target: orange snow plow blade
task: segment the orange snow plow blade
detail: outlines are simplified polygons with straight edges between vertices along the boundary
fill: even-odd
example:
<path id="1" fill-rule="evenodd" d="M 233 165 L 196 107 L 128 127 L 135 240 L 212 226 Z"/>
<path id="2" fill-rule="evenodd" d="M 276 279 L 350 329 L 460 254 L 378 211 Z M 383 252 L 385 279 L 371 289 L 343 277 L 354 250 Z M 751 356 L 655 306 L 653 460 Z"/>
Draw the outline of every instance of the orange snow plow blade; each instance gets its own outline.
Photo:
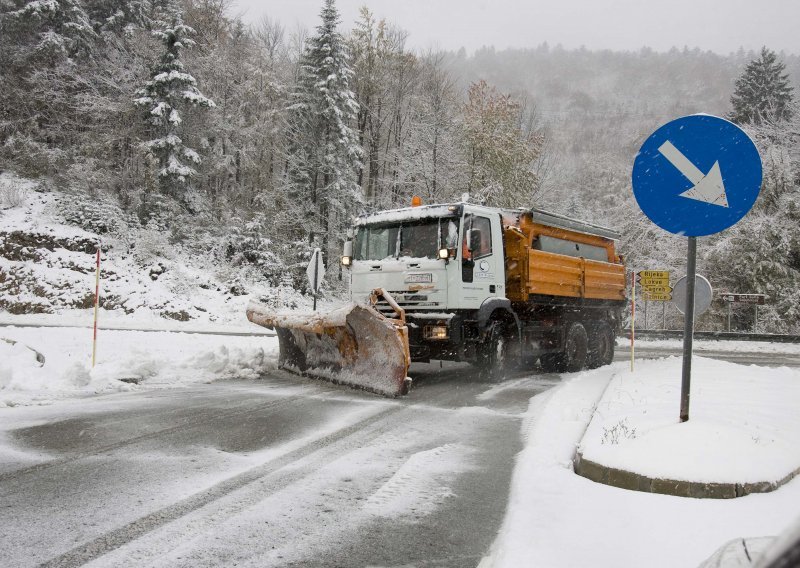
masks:
<path id="1" fill-rule="evenodd" d="M 370 297 L 371 305 L 351 304 L 327 314 L 311 313 L 278 313 L 259 303 L 251 302 L 247 309 L 247 317 L 251 322 L 276 330 L 280 346 L 279 367 L 293 372 L 359 388 L 392 397 L 405 394 L 410 384 L 407 374 L 410 361 L 408 337 L 404 310 L 398 306 L 392 297 L 381 289 L 375 289 Z M 395 310 L 396 318 L 386 317 L 373 307 L 382 298 Z"/>

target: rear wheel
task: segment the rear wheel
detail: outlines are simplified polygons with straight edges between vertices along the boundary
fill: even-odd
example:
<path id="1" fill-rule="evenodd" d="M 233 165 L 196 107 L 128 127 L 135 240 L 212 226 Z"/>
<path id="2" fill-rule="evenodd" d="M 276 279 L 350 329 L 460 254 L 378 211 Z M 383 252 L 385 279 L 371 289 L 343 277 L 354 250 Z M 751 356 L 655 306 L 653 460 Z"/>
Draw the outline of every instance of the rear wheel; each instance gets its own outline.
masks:
<path id="1" fill-rule="evenodd" d="M 609 364 L 613 361 L 615 346 L 615 338 L 611 327 L 607 322 L 601 321 L 593 324 L 589 329 L 589 346 L 587 360 L 587 368 L 595 368 Z"/>
<path id="2" fill-rule="evenodd" d="M 564 351 L 557 353 L 544 354 L 540 358 L 540 362 L 543 369 L 547 372 L 576 372 L 581 370 L 586 363 L 588 351 L 588 338 L 586 330 L 582 324 L 578 322 L 572 322 L 567 329 L 564 345 Z"/>
<path id="3" fill-rule="evenodd" d="M 500 382 L 505 379 L 508 371 L 509 363 L 509 345 L 510 339 L 505 330 L 505 326 L 500 322 L 495 322 L 487 336 L 486 342 L 482 343 L 478 353 L 479 358 L 477 362 L 481 378 L 493 382 Z"/>

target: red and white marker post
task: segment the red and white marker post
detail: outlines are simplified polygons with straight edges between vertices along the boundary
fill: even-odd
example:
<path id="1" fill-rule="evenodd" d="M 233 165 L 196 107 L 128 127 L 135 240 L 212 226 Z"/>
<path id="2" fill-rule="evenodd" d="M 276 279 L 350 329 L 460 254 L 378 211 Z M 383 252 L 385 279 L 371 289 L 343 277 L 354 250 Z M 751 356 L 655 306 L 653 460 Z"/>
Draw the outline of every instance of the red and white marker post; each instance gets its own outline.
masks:
<path id="1" fill-rule="evenodd" d="M 95 365 L 96 355 L 98 320 L 99 298 L 100 265 L 100 257 L 101 251 L 99 245 L 96 254 L 96 288 L 95 292 L 94 315 L 93 337 L 92 356 L 92 369 Z"/>
<path id="2" fill-rule="evenodd" d="M 631 276 L 631 338 L 630 336 L 631 346 L 630 350 L 631 354 L 631 372 L 634 372 L 634 354 L 635 332 L 635 314 L 636 316 L 635 304 L 636 292 L 635 294 L 636 282 L 636 271 L 632 271 Z"/>

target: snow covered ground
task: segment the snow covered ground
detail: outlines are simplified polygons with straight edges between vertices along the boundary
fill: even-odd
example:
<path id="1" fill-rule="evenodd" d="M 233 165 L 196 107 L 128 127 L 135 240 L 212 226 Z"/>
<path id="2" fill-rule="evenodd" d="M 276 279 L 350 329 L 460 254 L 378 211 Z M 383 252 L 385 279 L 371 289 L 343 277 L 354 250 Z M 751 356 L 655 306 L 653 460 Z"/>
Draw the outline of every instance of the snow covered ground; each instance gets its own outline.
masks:
<path id="1" fill-rule="evenodd" d="M 693 403 L 689 423 L 679 424 L 680 358 L 638 362 L 636 373 L 632 375 L 626 362 L 571 376 L 565 383 L 531 400 L 527 423 L 523 429 L 526 447 L 518 458 L 506 519 L 491 554 L 482 565 L 495 567 L 542 566 L 554 567 L 697 566 L 725 542 L 738 537 L 775 536 L 793 521 L 800 510 L 800 477 L 771 493 L 755 494 L 729 500 L 684 498 L 630 491 L 595 483 L 573 473 L 572 459 L 579 444 L 595 458 L 655 475 L 708 478 L 720 476 L 726 481 L 780 476 L 788 468 L 800 467 L 800 425 L 795 406 L 800 390 L 800 373 L 787 369 L 768 369 L 694 358 Z M 610 444 L 610 428 L 625 421 L 616 444 Z"/>
<path id="2" fill-rule="evenodd" d="M 691 417 L 687 424 L 678 424 L 680 359 L 639 360 L 633 375 L 626 362 L 570 376 L 545 393 L 531 399 L 523 429 L 524 451 L 518 456 L 506 519 L 485 566 L 696 566 L 722 544 L 736 537 L 776 536 L 800 511 L 800 477 L 773 492 L 729 500 L 691 499 L 628 491 L 595 483 L 574 474 L 571 463 L 579 445 L 587 458 L 653 475 L 695 480 L 738 481 L 776 479 L 800 465 L 800 423 L 792 404 L 800 398 L 800 371 L 737 365 L 695 357 Z M 0 407 L 47 404 L 110 392 L 172 387 L 231 378 L 254 378 L 276 365 L 277 341 L 274 337 L 213 336 L 181 332 L 101 331 L 96 368 L 90 369 L 91 333 L 88 329 L 0 327 Z M 375 515 L 398 514 L 406 505 L 389 486 L 383 493 L 396 497 L 367 503 Z M 397 479 L 405 479 L 411 467 L 435 476 L 443 473 L 429 464 L 429 454 L 420 454 L 416 461 L 397 471 Z M 422 500 L 432 506 L 449 496 L 447 491 L 436 489 Z M 514 380 L 488 389 L 493 395 L 515 386 Z M 1 410 L 9 418 L 15 409 L 5 408 Z"/>
<path id="3" fill-rule="evenodd" d="M 788 343 L 778 343 L 758 341 L 718 340 L 693 338 L 693 351 L 699 353 L 711 351 L 731 351 L 751 353 L 770 353 L 795 355 L 800 353 L 800 344 Z M 648 339 L 636 339 L 634 349 L 646 349 L 650 348 L 682 350 L 684 342 L 680 339 L 668 339 L 664 340 Z M 617 338 L 617 347 L 630 348 L 630 340 L 626 338 Z"/>
<path id="4" fill-rule="evenodd" d="M 101 330 L 98 342 L 96 366 L 91 369 L 92 330 L 68 328 L 36 328 L 0 327 L 0 407 L 51 403 L 56 400 L 111 392 L 150 388 L 164 388 L 231 378 L 254 378 L 277 363 L 277 338 L 265 336 L 244 337 L 207 335 L 192 333 Z M 37 360 L 36 352 L 44 356 L 44 364 Z"/>
<path id="5" fill-rule="evenodd" d="M 166 231 L 141 226 L 137 220 L 122 212 L 117 205 L 98 196 L 96 201 L 6 173 L 0 173 L 0 192 L 4 195 L 13 188 L 17 197 L 8 205 L 0 204 L 0 323 L 13 322 L 19 316 L 27 322 L 91 325 L 91 308 L 94 304 L 96 248 L 101 245 L 100 303 L 103 324 L 119 327 L 181 328 L 183 323 L 215 330 L 219 326 L 246 328 L 245 309 L 250 299 L 262 299 L 275 306 L 310 307 L 312 298 L 300 294 L 290 282 L 272 288 L 255 265 L 226 258 L 220 235 L 209 234 L 195 240 L 183 239 Z M 320 307 L 328 304 L 321 299 Z"/>
<path id="6" fill-rule="evenodd" d="M 800 371 L 784 367 L 775 369 L 741 365 L 699 357 L 693 359 L 689 422 L 679 423 L 681 358 L 669 357 L 664 359 L 639 361 L 633 374 L 626 368 L 615 373 L 597 408 L 579 448 L 584 458 L 604 465 L 653 477 L 678 480 L 725 483 L 778 482 L 800 467 L 800 412 L 796 412 L 796 403 L 800 398 Z"/>

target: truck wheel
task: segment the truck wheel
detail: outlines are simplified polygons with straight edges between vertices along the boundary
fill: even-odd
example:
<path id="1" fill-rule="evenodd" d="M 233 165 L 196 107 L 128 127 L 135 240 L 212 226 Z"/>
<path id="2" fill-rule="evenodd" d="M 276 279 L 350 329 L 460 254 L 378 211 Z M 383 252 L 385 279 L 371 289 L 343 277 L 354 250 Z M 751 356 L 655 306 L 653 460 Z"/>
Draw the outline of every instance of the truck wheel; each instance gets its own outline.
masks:
<path id="1" fill-rule="evenodd" d="M 613 360 L 615 348 L 615 338 L 611 327 L 607 322 L 601 321 L 593 324 L 589 329 L 589 347 L 587 359 L 587 367 L 591 369 L 610 364 Z"/>
<path id="2" fill-rule="evenodd" d="M 505 378 L 507 373 L 509 362 L 509 343 L 510 339 L 506 333 L 502 323 L 498 322 L 492 326 L 492 329 L 487 339 L 478 351 L 479 360 L 477 362 L 481 378 L 493 382 L 502 382 Z"/>
<path id="3" fill-rule="evenodd" d="M 577 322 L 572 322 L 568 327 L 565 338 L 564 351 L 557 353 L 545 354 L 540 357 L 540 362 L 544 371 L 549 372 L 576 372 L 581 370 L 586 363 L 588 351 L 588 339 L 586 330 L 582 324 Z"/>

